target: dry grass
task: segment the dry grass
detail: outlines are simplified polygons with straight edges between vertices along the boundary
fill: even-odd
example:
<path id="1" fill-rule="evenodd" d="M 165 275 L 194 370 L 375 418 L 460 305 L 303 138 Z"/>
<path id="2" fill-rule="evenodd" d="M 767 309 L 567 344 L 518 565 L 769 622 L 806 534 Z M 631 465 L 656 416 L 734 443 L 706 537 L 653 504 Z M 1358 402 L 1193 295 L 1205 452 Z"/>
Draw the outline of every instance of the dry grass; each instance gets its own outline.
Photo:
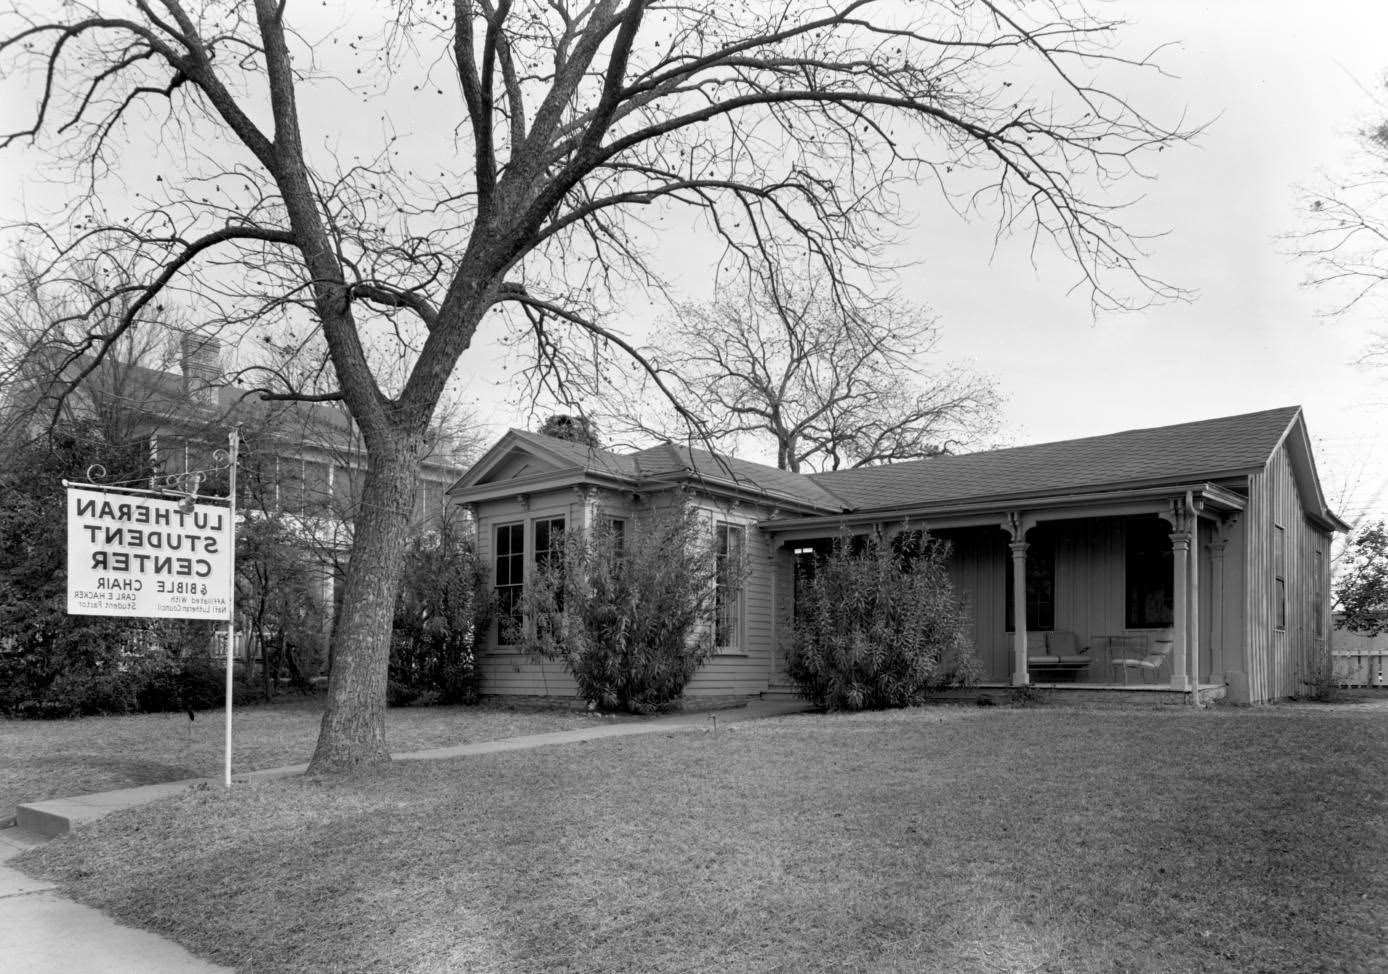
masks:
<path id="1" fill-rule="evenodd" d="M 223 765 L 223 710 L 200 712 L 192 723 L 184 714 L 101 717 L 54 721 L 0 720 L 0 814 L 17 803 L 84 794 L 204 776 L 220 777 Z M 387 715 L 387 738 L 393 751 L 400 752 L 586 726 L 603 720 L 581 712 L 529 710 L 482 706 L 391 709 Z M 238 772 L 305 763 L 311 755 L 321 721 L 323 701 L 321 698 L 239 708 L 234 712 L 233 769 Z"/>
<path id="2" fill-rule="evenodd" d="M 223 793 L 211 790 L 121 814 L 27 855 L 23 868 L 62 882 L 76 896 L 248 972 L 842 971 L 1049 972 L 1367 972 L 1388 969 L 1388 874 L 1381 862 L 1388 831 L 1388 713 L 1377 707 L 1300 707 L 1212 713 L 1051 709 L 929 710 L 850 717 L 795 717 L 706 733 L 677 733 L 385 769 L 342 780 L 295 779 Z"/>

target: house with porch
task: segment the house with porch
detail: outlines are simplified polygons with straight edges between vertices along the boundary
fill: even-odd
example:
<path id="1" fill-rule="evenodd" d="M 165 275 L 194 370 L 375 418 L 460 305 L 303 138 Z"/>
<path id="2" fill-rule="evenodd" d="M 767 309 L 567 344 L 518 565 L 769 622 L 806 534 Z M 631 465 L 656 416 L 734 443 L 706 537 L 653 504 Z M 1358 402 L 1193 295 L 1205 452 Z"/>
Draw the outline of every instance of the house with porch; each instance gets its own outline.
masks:
<path id="1" fill-rule="evenodd" d="M 1262 703 L 1298 695 L 1328 647 L 1329 555 L 1333 533 L 1348 528 L 1325 504 L 1302 411 L 1296 406 L 1157 428 L 829 473 L 798 474 L 669 443 L 622 454 L 517 430 L 508 431 L 448 492 L 471 515 L 502 606 L 510 605 L 555 531 L 587 530 L 600 522 L 624 522 L 641 510 L 676 499 L 706 517 L 719 554 L 746 558 L 747 574 L 734 591 L 717 593 L 716 653 L 687 686 L 686 697 L 735 697 L 788 691 L 797 569 L 844 535 L 924 530 L 951 543 L 950 568 L 956 592 L 968 607 L 973 645 L 991 685 L 1045 684 L 1075 691 L 1149 693 L 1175 700 Z M 535 660 L 505 640 L 513 627 L 494 622 L 482 663 L 485 694 L 571 696 L 574 686 L 558 664 Z"/>

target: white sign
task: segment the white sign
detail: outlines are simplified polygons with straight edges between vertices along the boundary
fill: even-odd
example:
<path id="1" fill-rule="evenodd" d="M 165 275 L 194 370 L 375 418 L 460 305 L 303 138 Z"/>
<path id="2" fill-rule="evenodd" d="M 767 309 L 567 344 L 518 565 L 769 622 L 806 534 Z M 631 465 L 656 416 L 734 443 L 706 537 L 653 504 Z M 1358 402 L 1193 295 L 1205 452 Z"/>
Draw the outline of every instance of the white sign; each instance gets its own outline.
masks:
<path id="1" fill-rule="evenodd" d="M 89 488 L 67 487 L 68 539 L 67 576 L 68 614 L 221 620 L 232 619 L 233 531 L 228 507 L 195 503 L 186 511 L 177 499 L 109 492 Z"/>

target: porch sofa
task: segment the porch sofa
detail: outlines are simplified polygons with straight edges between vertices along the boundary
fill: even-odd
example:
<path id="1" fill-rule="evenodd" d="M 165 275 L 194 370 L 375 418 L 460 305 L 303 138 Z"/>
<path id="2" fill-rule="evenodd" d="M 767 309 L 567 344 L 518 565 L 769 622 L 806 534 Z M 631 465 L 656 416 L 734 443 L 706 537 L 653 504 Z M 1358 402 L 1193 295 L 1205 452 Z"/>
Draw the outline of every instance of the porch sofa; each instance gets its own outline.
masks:
<path id="1" fill-rule="evenodd" d="M 1093 661 L 1088 646 L 1080 646 L 1077 636 L 1071 632 L 1058 631 L 1045 633 L 1044 653 L 1028 655 L 1027 660 L 1028 671 L 1039 676 L 1047 675 L 1056 681 L 1075 682 L 1081 673 L 1086 671 Z"/>

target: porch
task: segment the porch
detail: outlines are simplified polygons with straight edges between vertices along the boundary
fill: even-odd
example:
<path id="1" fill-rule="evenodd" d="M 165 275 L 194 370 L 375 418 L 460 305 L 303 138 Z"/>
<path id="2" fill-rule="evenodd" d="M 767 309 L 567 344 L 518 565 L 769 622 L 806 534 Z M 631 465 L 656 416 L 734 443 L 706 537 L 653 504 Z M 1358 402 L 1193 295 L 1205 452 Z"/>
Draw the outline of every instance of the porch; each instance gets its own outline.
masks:
<path id="1" fill-rule="evenodd" d="M 1025 510 L 940 513 L 915 512 L 899 521 L 843 525 L 849 532 L 923 530 L 951 543 L 949 568 L 955 592 L 967 604 L 974 650 L 982 664 L 985 690 L 1031 685 L 1066 694 L 1066 698 L 1132 702 L 1207 701 L 1225 696 L 1231 673 L 1242 671 L 1241 561 L 1224 553 L 1241 550 L 1243 497 L 1209 483 L 1191 489 L 1129 492 L 1104 498 L 1052 499 Z M 780 534 L 785 625 L 792 628 L 795 561 L 822 551 L 832 542 L 803 522 Z M 782 681 L 784 666 L 774 668 L 772 685 Z M 778 657 L 789 649 L 788 640 L 778 647 Z"/>

